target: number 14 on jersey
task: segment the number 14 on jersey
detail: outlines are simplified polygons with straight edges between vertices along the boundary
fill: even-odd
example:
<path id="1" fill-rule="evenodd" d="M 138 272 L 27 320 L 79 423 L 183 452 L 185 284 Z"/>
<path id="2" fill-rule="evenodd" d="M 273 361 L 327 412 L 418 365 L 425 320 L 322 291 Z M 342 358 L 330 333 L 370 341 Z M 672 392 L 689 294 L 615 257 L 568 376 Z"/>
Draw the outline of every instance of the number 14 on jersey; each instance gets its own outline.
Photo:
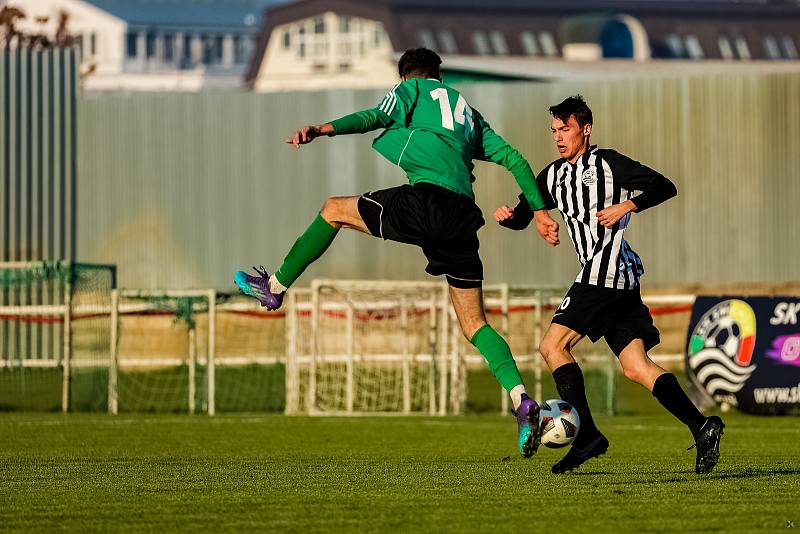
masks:
<path id="1" fill-rule="evenodd" d="M 474 127 L 473 118 L 473 112 L 462 95 L 459 94 L 455 109 L 451 111 L 449 96 L 446 88 L 437 88 L 430 92 L 432 99 L 439 102 L 442 118 L 442 126 L 447 129 L 453 131 L 455 131 L 454 122 L 463 126 L 464 136 L 468 139 L 471 135 Z"/>

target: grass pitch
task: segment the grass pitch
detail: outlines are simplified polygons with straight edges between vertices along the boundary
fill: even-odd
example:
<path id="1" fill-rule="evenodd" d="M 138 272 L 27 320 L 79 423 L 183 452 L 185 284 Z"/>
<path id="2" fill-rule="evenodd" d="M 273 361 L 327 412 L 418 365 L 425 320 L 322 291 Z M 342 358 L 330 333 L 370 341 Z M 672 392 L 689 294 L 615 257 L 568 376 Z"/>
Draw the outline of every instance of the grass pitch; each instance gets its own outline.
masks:
<path id="1" fill-rule="evenodd" d="M 0 530 L 29 531 L 202 531 L 472 531 L 525 532 L 715 531 L 720 532 L 786 531 L 792 523 L 800 527 L 800 419 L 728 415 L 720 464 L 711 476 L 694 475 L 690 434 L 667 415 L 599 418 L 599 424 L 611 441 L 609 454 L 568 475 L 552 476 L 549 468 L 565 450 L 542 449 L 532 460 L 521 460 L 514 451 L 515 429 L 511 417 L 471 416 L 456 418 L 292 418 L 281 416 L 132 416 L 29 414 L 0 414 Z"/>

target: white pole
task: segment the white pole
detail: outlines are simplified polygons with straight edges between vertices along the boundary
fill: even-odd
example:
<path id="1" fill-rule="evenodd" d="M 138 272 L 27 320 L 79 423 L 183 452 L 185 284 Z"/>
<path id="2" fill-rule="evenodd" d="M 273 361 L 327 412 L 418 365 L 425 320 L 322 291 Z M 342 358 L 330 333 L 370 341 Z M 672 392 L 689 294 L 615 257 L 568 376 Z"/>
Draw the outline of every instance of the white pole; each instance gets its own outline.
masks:
<path id="1" fill-rule="evenodd" d="M 509 287 L 507 283 L 502 284 L 500 289 L 501 297 L 501 327 L 502 335 L 506 342 L 510 347 L 509 334 Z M 501 385 L 501 415 L 506 415 L 509 411 L 509 394 Z"/>
<path id="2" fill-rule="evenodd" d="M 109 414 L 118 415 L 118 344 L 119 322 L 119 292 L 115 289 L 111 289 L 111 329 L 109 373 L 108 400 L 108 410 Z"/>
<path id="3" fill-rule="evenodd" d="M 287 349 L 285 373 L 285 395 L 286 397 L 285 414 L 295 414 L 299 412 L 299 381 L 297 365 L 297 315 L 298 311 L 296 295 L 296 291 L 292 291 L 287 294 L 288 300 L 287 305 L 286 326 L 286 345 Z"/>
<path id="4" fill-rule="evenodd" d="M 317 279 L 312 282 L 312 299 L 311 322 L 312 341 L 311 346 L 311 353 L 309 373 L 309 380 L 306 404 L 306 412 L 313 413 L 316 409 L 316 361 L 318 356 L 319 346 L 319 327 L 318 325 L 320 317 L 320 283 Z"/>
<path id="5" fill-rule="evenodd" d="M 195 405 L 196 387 L 195 383 L 196 365 L 196 331 L 193 326 L 189 326 L 188 333 L 189 338 L 188 363 L 188 409 L 190 414 L 195 414 Z"/>
<path id="6" fill-rule="evenodd" d="M 208 416 L 214 416 L 216 411 L 215 402 L 215 368 L 216 346 L 216 322 L 217 316 L 216 299 L 217 295 L 216 290 L 210 289 L 208 293 L 208 320 L 207 375 Z"/>
<path id="7" fill-rule="evenodd" d="M 402 374 L 403 384 L 403 413 L 408 415 L 411 411 L 410 362 L 410 347 L 408 317 L 408 301 L 404 294 L 401 298 L 401 329 L 403 340 L 402 344 L 403 352 Z"/>
<path id="8" fill-rule="evenodd" d="M 429 411 L 430 415 L 436 415 L 435 375 L 436 361 L 436 323 L 437 319 L 436 310 L 436 291 L 431 292 L 431 299 L 429 305 L 429 348 L 431 356 L 429 383 Z"/>
<path id="9" fill-rule="evenodd" d="M 441 293 L 439 301 L 439 308 L 438 312 L 439 316 L 438 347 L 439 369 L 439 415 L 442 416 L 446 415 L 447 409 L 448 361 L 448 355 L 446 349 L 446 345 L 448 333 L 447 308 L 448 310 L 448 290 L 447 285 L 443 283 L 441 287 Z"/>
<path id="10" fill-rule="evenodd" d="M 354 392 L 354 344 L 354 304 L 348 300 L 346 311 L 346 352 L 347 356 L 346 367 L 346 411 L 349 415 L 353 412 Z"/>
<path id="11" fill-rule="evenodd" d="M 64 300 L 65 304 L 64 311 L 63 348 L 64 357 L 62 363 L 63 374 L 62 387 L 62 412 L 67 413 L 70 407 L 70 392 L 71 370 L 72 344 L 71 318 L 72 312 L 72 278 L 73 268 L 72 264 L 68 264 L 68 277 L 64 291 Z"/>

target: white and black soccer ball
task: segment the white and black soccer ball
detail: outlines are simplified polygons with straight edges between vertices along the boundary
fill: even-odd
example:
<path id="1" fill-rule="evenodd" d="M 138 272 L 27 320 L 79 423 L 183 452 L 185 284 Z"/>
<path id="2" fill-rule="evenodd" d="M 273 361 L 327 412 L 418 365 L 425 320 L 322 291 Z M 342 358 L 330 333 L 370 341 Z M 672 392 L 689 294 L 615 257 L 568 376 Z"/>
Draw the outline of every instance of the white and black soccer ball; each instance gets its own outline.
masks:
<path id="1" fill-rule="evenodd" d="M 572 443 L 579 432 L 580 424 L 579 416 L 574 407 L 565 401 L 558 399 L 550 399 L 541 404 L 540 418 L 540 422 L 542 433 L 541 443 L 550 448 L 559 448 L 564 447 Z"/>

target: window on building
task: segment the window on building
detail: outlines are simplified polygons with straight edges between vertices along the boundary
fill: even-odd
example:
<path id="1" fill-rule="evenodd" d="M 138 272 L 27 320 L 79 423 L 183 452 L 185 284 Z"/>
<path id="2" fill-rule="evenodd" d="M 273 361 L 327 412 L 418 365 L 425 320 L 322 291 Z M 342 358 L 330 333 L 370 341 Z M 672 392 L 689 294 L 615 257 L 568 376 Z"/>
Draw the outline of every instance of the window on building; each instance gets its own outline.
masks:
<path id="1" fill-rule="evenodd" d="M 92 32 L 90 35 L 90 53 L 92 57 L 96 56 L 97 52 L 97 36 L 96 32 Z"/>
<path id="2" fill-rule="evenodd" d="M 492 46 L 496 55 L 507 55 L 509 51 L 507 43 L 505 37 L 503 33 L 495 30 L 490 32 L 489 36 Z"/>
<path id="3" fill-rule="evenodd" d="M 382 43 L 384 36 L 384 32 L 382 26 L 378 25 L 375 29 L 374 36 L 374 43 L 376 47 L 380 45 Z"/>
<path id="4" fill-rule="evenodd" d="M 442 30 L 438 32 L 439 42 L 442 46 L 442 52 L 449 54 L 457 54 L 458 50 L 454 35 L 451 31 L 447 30 Z"/>
<path id="5" fill-rule="evenodd" d="M 730 41 L 727 36 L 720 36 L 718 39 L 718 44 L 720 52 L 722 59 L 726 60 L 730 60 L 734 59 L 733 49 L 731 45 Z"/>
<path id="6" fill-rule="evenodd" d="M 339 16 L 339 33 L 350 33 L 352 24 L 352 17 L 348 16 Z"/>
<path id="7" fill-rule="evenodd" d="M 473 43 L 476 53 L 480 55 L 490 55 L 491 51 L 488 40 L 485 34 L 481 31 L 475 31 L 472 35 Z"/>
<path id="8" fill-rule="evenodd" d="M 283 32 L 282 39 L 282 43 L 283 49 L 290 49 L 291 45 L 291 32 L 287 30 Z"/>
<path id="9" fill-rule="evenodd" d="M 169 33 L 163 36 L 163 46 L 164 62 L 172 62 L 174 59 L 174 35 Z"/>
<path id="10" fill-rule="evenodd" d="M 798 58 L 798 51 L 794 41 L 791 36 L 786 35 L 782 37 L 782 42 L 786 58 L 797 60 Z"/>
<path id="11" fill-rule="evenodd" d="M 704 54 L 699 38 L 695 35 L 689 35 L 685 37 L 685 45 L 687 53 L 690 59 L 697 60 L 704 58 Z"/>
<path id="12" fill-rule="evenodd" d="M 552 33 L 548 32 L 543 32 L 539 34 L 539 39 L 541 47 L 545 55 L 549 57 L 553 57 L 558 55 L 559 51 L 554 37 Z"/>
<path id="13" fill-rule="evenodd" d="M 687 56 L 683 41 L 680 36 L 675 34 L 672 34 L 667 37 L 667 45 L 671 53 L 673 58 L 683 58 Z"/>
<path id="14" fill-rule="evenodd" d="M 782 59 L 782 55 L 776 39 L 774 36 L 769 35 L 764 38 L 764 44 L 766 52 L 768 57 L 773 60 Z"/>
<path id="15" fill-rule="evenodd" d="M 429 30 L 425 29 L 421 29 L 418 34 L 420 45 L 425 48 L 436 51 L 437 48 L 433 33 Z"/>
<path id="16" fill-rule="evenodd" d="M 534 33 L 527 31 L 525 31 L 520 34 L 520 42 L 523 50 L 525 54 L 532 56 L 539 55 L 539 49 Z"/>
<path id="17" fill-rule="evenodd" d="M 320 17 L 316 17 L 313 22 L 314 26 L 314 33 L 316 34 L 320 34 L 325 33 L 325 23 L 324 18 Z"/>
<path id="18" fill-rule="evenodd" d="M 126 56 L 129 58 L 136 58 L 137 54 L 137 34 L 132 32 L 126 33 Z"/>
<path id="19" fill-rule="evenodd" d="M 740 36 L 735 39 L 735 45 L 736 51 L 738 55 L 741 60 L 751 60 L 751 55 L 747 41 L 745 38 Z"/>
<path id="20" fill-rule="evenodd" d="M 202 39 L 203 50 L 202 59 L 203 64 L 210 65 L 221 63 L 221 56 L 223 36 L 219 35 L 204 35 Z"/>
<path id="21" fill-rule="evenodd" d="M 184 34 L 181 49 L 181 57 L 179 61 L 179 68 L 184 69 L 188 69 L 193 67 L 192 51 L 193 43 L 192 35 Z"/>
<path id="22" fill-rule="evenodd" d="M 155 33 L 149 31 L 146 35 L 146 57 L 149 59 L 156 57 L 156 41 L 157 37 Z"/>
<path id="23" fill-rule="evenodd" d="M 298 31 L 298 41 L 299 41 L 297 50 L 298 56 L 302 58 L 306 57 L 305 27 L 300 27 Z"/>

